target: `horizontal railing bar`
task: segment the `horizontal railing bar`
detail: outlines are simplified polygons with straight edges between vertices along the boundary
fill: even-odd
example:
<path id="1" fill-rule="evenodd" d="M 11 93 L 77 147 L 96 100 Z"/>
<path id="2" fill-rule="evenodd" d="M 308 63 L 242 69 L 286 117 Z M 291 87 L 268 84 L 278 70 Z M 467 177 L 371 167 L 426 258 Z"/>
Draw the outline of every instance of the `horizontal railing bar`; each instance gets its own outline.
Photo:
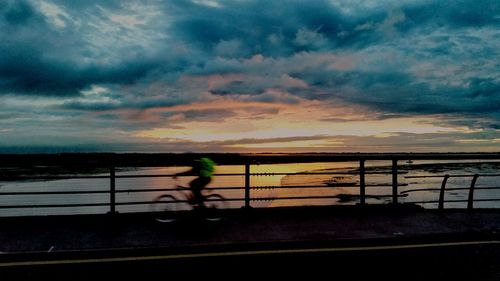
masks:
<path id="1" fill-rule="evenodd" d="M 109 191 L 106 190 L 102 191 L 94 191 L 57 191 L 25 192 L 0 192 L 0 196 L 5 195 L 55 195 L 76 194 L 109 194 Z M 164 188 L 160 189 L 138 189 L 118 190 L 114 191 L 117 193 L 152 192 L 158 192 L 179 191 L 188 190 L 190 189 L 183 188 L 167 189 Z M 218 187 L 214 188 L 210 188 L 204 189 L 208 192 L 215 190 L 233 190 L 244 189 L 244 187 Z"/>
<path id="2" fill-rule="evenodd" d="M 0 209 L 31 208 L 46 208 L 69 207 L 88 207 L 105 206 L 109 206 L 109 203 L 90 203 L 88 204 L 57 204 L 35 205 L 6 205 L 0 206 Z M 139 205 L 154 204 L 154 201 L 138 201 L 136 202 L 120 202 L 114 204 L 116 205 Z M 226 198 L 223 200 L 215 200 L 209 199 L 205 202 L 212 201 L 243 201 L 245 198 Z M 185 200 L 178 200 L 176 201 L 170 201 L 172 203 L 188 202 Z"/>
<path id="3" fill-rule="evenodd" d="M 406 190 L 401 192 L 402 194 L 414 192 L 427 191 L 438 191 L 442 189 L 439 188 L 426 188 L 422 189 L 414 189 Z M 448 190 L 452 190 L 450 189 L 445 189 Z"/>
<path id="4" fill-rule="evenodd" d="M 300 188 L 320 188 L 343 187 L 359 187 L 359 185 L 338 185 L 334 186 L 322 185 L 299 185 L 295 186 L 253 186 L 249 187 L 253 190 L 266 189 L 286 189 L 291 188 L 289 189 Z M 118 193 L 123 193 L 144 192 L 177 191 L 189 190 L 189 188 L 163 188 L 161 189 L 130 189 L 125 190 L 123 189 L 115 191 Z M 245 188 L 243 186 L 239 187 L 212 187 L 204 189 L 209 192 L 209 191 L 214 190 L 242 190 Z M 374 184 L 365 186 L 369 187 L 388 187 L 393 186 L 388 184 Z M 397 186 L 406 186 L 409 184 L 400 184 Z"/>
<path id="5" fill-rule="evenodd" d="M 475 189 L 489 189 L 493 190 L 500 189 L 500 186 L 479 186 L 474 188 Z M 467 189 L 469 189 L 468 187 Z"/>
<path id="6" fill-rule="evenodd" d="M 156 204 L 163 203 L 165 202 L 161 202 L 155 203 L 155 201 L 135 201 L 133 202 L 118 202 L 114 204 L 117 205 L 143 205 Z M 188 201 L 186 200 L 171 200 L 173 201 L 168 201 L 168 203 L 188 203 Z"/>
<path id="7" fill-rule="evenodd" d="M 260 173 L 250 173 L 250 176 L 271 176 L 290 175 L 358 175 L 358 173 L 356 172 L 293 172 L 262 172 Z"/>
<path id="8" fill-rule="evenodd" d="M 439 201 L 438 200 L 434 201 L 407 201 L 403 203 L 414 204 L 426 204 L 435 203 L 439 203 Z M 493 198 L 491 199 L 474 199 L 474 202 L 481 202 L 496 201 L 500 201 L 500 198 Z M 443 202 L 446 203 L 464 203 L 469 201 L 467 200 L 447 200 Z"/>
<path id="9" fill-rule="evenodd" d="M 29 180 L 38 179 L 42 180 L 45 179 L 49 180 L 52 179 L 54 180 L 59 179 L 106 179 L 110 177 L 107 175 L 105 176 L 15 176 L 3 177 L 2 180 Z M 358 175 L 358 172 L 304 172 L 288 173 L 284 172 L 272 173 L 250 173 L 250 176 L 266 176 L 289 175 Z M 168 177 L 172 177 L 177 176 L 174 174 L 153 174 L 149 175 L 116 175 L 115 178 L 141 178 Z M 445 175 L 425 175 L 423 176 L 405 176 L 405 178 L 441 178 Z M 214 176 L 245 176 L 245 173 L 222 173 L 220 174 L 214 174 Z M 368 171 L 364 174 L 392 174 L 392 171 L 380 172 L 370 172 Z M 495 177 L 500 176 L 500 174 L 479 174 L 480 177 Z M 474 177 L 474 175 L 466 174 L 468 175 L 449 175 L 449 177 Z M 399 171 L 398 174 L 406 174 L 409 172 L 403 171 Z M 182 175 L 185 177 L 195 176 L 197 175 Z"/>
<path id="10" fill-rule="evenodd" d="M 60 176 L 9 176 L 0 178 L 0 179 L 4 181 L 27 180 L 52 180 L 75 179 L 107 179 L 111 177 L 107 175 L 103 176 L 68 176 L 62 175 Z M 250 176 L 269 176 L 292 175 L 358 175 L 358 172 L 305 172 L 287 173 L 283 172 L 273 173 L 267 173 L 250 173 Z M 178 175 L 172 174 L 153 174 L 149 175 L 116 175 L 115 178 L 147 178 L 170 177 L 175 177 Z M 222 173 L 220 174 L 214 174 L 214 176 L 245 176 L 245 173 Z M 385 172 L 365 172 L 365 174 L 391 174 L 391 171 Z M 186 177 L 197 176 L 193 174 L 194 175 L 184 175 L 181 177 Z M 407 174 L 407 172 L 401 171 L 397 174 Z"/>
<path id="11" fill-rule="evenodd" d="M 432 204 L 439 203 L 439 201 L 435 200 L 437 201 L 406 201 L 403 203 L 408 204 L 429 204 L 434 203 Z"/>
<path id="12" fill-rule="evenodd" d="M 197 176 L 195 174 L 191 175 L 186 175 L 166 174 L 147 174 L 143 175 L 138 174 L 134 175 L 117 175 L 114 177 L 119 178 L 145 178 L 152 177 L 150 178 L 165 177 L 193 177 Z M 242 173 L 222 173 L 218 174 L 213 174 L 213 176 L 243 176 L 246 174 Z"/>
<path id="13" fill-rule="evenodd" d="M 369 187 L 391 187 L 394 185 L 390 184 L 367 184 L 364 186 Z M 397 186 L 408 186 L 408 184 L 404 183 L 398 183 Z"/>
<path id="14" fill-rule="evenodd" d="M 11 209 L 34 208 L 43 208 L 84 207 L 88 207 L 109 206 L 109 203 L 90 203 L 88 204 L 58 204 L 36 205 L 8 205 L 0 206 L 0 209 Z M 252 201 L 261 201 L 284 200 L 318 199 L 339 199 L 339 196 L 294 196 L 292 197 L 273 197 L 251 198 Z M 115 204 L 117 205 L 145 205 L 154 204 L 154 201 L 139 201 L 137 202 L 121 202 Z M 439 203 L 439 201 L 408 201 L 404 203 L 413 204 L 424 204 Z M 244 201 L 244 198 L 227 198 L 223 200 L 206 200 L 209 201 Z M 392 195 L 366 195 L 367 198 L 385 198 L 392 197 Z M 491 199 L 475 199 L 474 202 L 500 201 L 500 198 L 493 198 Z M 468 202 L 468 200 L 446 200 L 445 203 L 459 203 Z M 180 202 L 188 202 L 184 200 L 179 200 L 177 201 L 172 201 L 173 203 Z M 353 195 L 353 197 L 359 197 L 359 195 Z"/>
<path id="15" fill-rule="evenodd" d="M 275 173 L 251 173 L 250 176 L 269 176 L 288 175 L 359 175 L 359 172 L 302 172 L 290 173 L 282 172 L 279 172 Z M 365 174 L 392 174 L 391 170 L 386 172 L 365 172 Z M 397 173 L 400 174 L 407 174 L 407 172 L 401 171 Z"/>
<path id="16" fill-rule="evenodd" d="M 405 178 L 442 178 L 447 175 L 425 175 L 423 176 L 405 176 Z M 478 174 L 479 177 L 495 177 L 500 176 L 500 174 Z M 451 178 L 454 177 L 473 177 L 476 175 L 472 174 L 473 175 L 468 174 L 466 175 L 449 175 L 447 176 Z"/>
<path id="17" fill-rule="evenodd" d="M 0 196 L 5 195 L 58 195 L 81 194 L 106 194 L 110 192 L 106 190 L 92 191 L 63 191 L 19 192 L 0 192 Z M 359 185 L 339 185 L 333 186 L 323 185 L 307 186 L 299 185 L 297 186 L 254 186 L 250 188 L 255 190 L 264 189 L 289 189 L 302 188 L 320 188 L 343 187 L 359 187 Z M 185 188 L 180 188 L 168 189 L 163 188 L 159 189 L 138 189 L 116 190 L 116 193 L 129 193 L 152 192 L 162 192 L 177 191 L 190 190 Z M 212 187 L 205 190 L 209 192 L 213 190 L 243 190 L 245 187 Z M 424 189 L 414 189 L 402 191 L 402 194 L 413 192 L 432 191 L 437 191 L 441 189 L 437 188 L 426 188 Z M 493 187 L 483 186 L 474 187 L 477 190 L 493 190 L 500 189 L 500 186 Z M 367 187 L 389 187 L 392 185 L 382 184 L 374 184 L 372 185 L 368 184 Z M 446 191 L 461 190 L 469 190 L 469 188 L 447 188 Z M 398 184 L 398 186 L 408 186 L 408 184 Z"/>
<path id="18" fill-rule="evenodd" d="M 250 176 L 263 176 L 286 175 L 358 175 L 358 172 L 300 172 L 292 173 L 278 172 L 274 173 L 272 172 L 266 173 L 265 171 L 261 173 L 250 173 Z M 173 177 L 178 176 L 175 174 L 153 174 L 149 175 L 116 175 L 116 178 L 137 178 L 158 177 Z M 245 173 L 221 173 L 219 174 L 215 174 L 212 176 L 245 176 Z M 192 175 L 180 175 L 177 177 L 190 177 L 197 176 L 194 174 Z"/>
<path id="19" fill-rule="evenodd" d="M 59 192 L 55 191 L 53 192 L 0 192 L 0 196 L 3 195 L 36 195 L 73 194 L 90 194 L 109 193 L 109 191 L 63 191 Z M 334 186 L 322 185 L 315 186 L 254 186 L 250 189 L 284 189 L 291 188 L 289 189 L 298 188 L 320 188 L 343 187 L 359 187 L 359 185 L 338 185 Z M 160 188 L 158 189 L 122 189 L 114 191 L 117 193 L 129 193 L 152 192 L 159 192 L 182 191 L 186 191 L 190 188 Z M 211 187 L 204 190 L 208 192 L 218 190 L 242 190 L 245 188 L 242 186 L 240 187 Z M 388 187 L 392 185 L 380 184 L 382 185 L 375 184 L 373 185 L 365 185 L 368 187 Z M 407 186 L 407 184 L 400 184 L 397 186 Z"/>
<path id="20" fill-rule="evenodd" d="M 337 195 L 333 195 L 335 196 L 301 196 L 281 197 L 270 197 L 252 198 L 251 200 L 259 201 L 264 201 L 264 200 L 268 201 L 275 200 L 284 200 L 305 199 L 339 199 L 341 198 Z M 365 195 L 367 199 L 368 198 L 387 198 L 392 197 L 392 194 L 388 195 Z M 348 195 L 356 198 L 361 197 L 358 195 Z"/>
<path id="21" fill-rule="evenodd" d="M 18 209 L 25 208 L 57 208 L 62 207 L 60 208 L 67 207 L 90 207 L 105 206 L 109 206 L 109 203 L 89 203 L 87 204 L 57 204 L 37 205 L 2 205 L 1 204 L 0 209 L 11 209 L 20 208 Z"/>
<path id="22" fill-rule="evenodd" d="M 255 197 L 249 199 L 255 201 L 262 201 L 283 200 L 306 199 L 340 199 L 337 195 L 335 196 L 301 196 L 279 197 Z M 117 205 L 135 205 L 156 204 L 152 201 L 137 201 L 135 202 L 121 202 L 115 204 Z M 366 195 L 367 198 L 387 198 L 392 197 L 392 193 L 388 195 Z M 244 198 L 226 198 L 223 200 L 206 200 L 209 201 L 244 201 Z M 170 203 L 186 203 L 189 201 L 183 200 L 178 200 L 174 201 L 170 201 Z M 359 197 L 359 195 L 351 195 L 354 197 Z"/>
<path id="23" fill-rule="evenodd" d="M 110 192 L 106 190 L 100 190 L 98 191 L 92 190 L 89 191 L 51 191 L 29 192 L 0 192 L 0 196 L 5 195 L 58 195 L 81 194 L 106 194 Z M 359 185 L 341 185 L 331 186 L 327 185 L 305 186 L 254 186 L 250 189 L 284 189 L 291 188 L 289 189 L 300 188 L 320 188 L 343 187 L 359 187 Z M 185 188 L 162 188 L 158 189 L 123 189 L 114 191 L 117 193 L 129 193 L 152 192 L 160 192 L 179 191 L 190 190 Z M 242 190 L 245 188 L 242 186 L 240 187 L 211 187 L 204 190 L 209 191 L 207 192 L 218 190 Z M 367 184 L 366 187 L 389 187 L 392 185 L 384 184 Z M 406 186 L 409 184 L 398 184 L 398 186 Z M 481 187 L 476 188 L 481 190 Z"/>
<path id="24" fill-rule="evenodd" d="M 302 196 L 280 197 L 255 197 L 249 199 L 255 201 L 262 201 L 283 200 L 306 199 L 340 199 L 337 195 L 335 196 Z M 156 204 L 151 201 L 136 201 L 134 202 L 121 202 L 115 204 L 117 205 L 135 205 Z M 209 201 L 244 201 L 244 198 L 226 198 L 223 200 L 206 200 Z M 367 198 L 385 198 L 392 197 L 392 195 L 366 195 Z M 171 203 L 185 203 L 189 201 L 184 200 L 178 200 L 176 201 L 171 201 Z M 357 195 L 352 195 L 355 197 L 360 197 Z"/>
<path id="25" fill-rule="evenodd" d="M 118 189 L 114 191 L 117 193 L 132 193 L 149 192 L 162 192 L 177 191 L 181 191 L 186 189 L 176 188 L 156 188 L 154 189 Z"/>
<path id="26" fill-rule="evenodd" d="M 441 189 L 439 188 L 427 188 L 423 189 L 414 189 L 406 190 L 401 192 L 402 194 L 407 193 L 425 191 L 438 191 Z M 495 190 L 500 189 L 500 187 L 474 187 L 475 190 Z M 462 190 L 470 190 L 470 188 L 446 188 L 445 191 Z"/>
<path id="27" fill-rule="evenodd" d="M 303 189 L 312 188 L 310 189 L 317 188 L 323 188 L 342 187 L 357 187 L 354 185 L 340 185 L 336 186 L 318 185 L 299 185 L 295 186 L 255 186 L 249 187 L 253 190 L 266 189 L 296 189 L 305 188 Z"/>
<path id="28" fill-rule="evenodd" d="M 123 189 L 117 190 L 114 192 L 119 193 L 130 193 L 149 192 L 160 192 L 181 191 L 187 191 L 190 189 L 188 188 L 163 188 L 159 189 Z M 244 189 L 244 187 L 210 187 L 203 190 L 208 192 L 218 190 L 237 190 Z"/>
<path id="29" fill-rule="evenodd" d="M 132 202 L 118 202 L 114 204 L 119 205 L 142 205 L 157 204 L 166 203 L 164 202 L 160 202 L 156 203 L 153 201 L 134 201 Z M 223 200 L 219 199 L 209 199 L 204 201 L 204 202 L 223 201 L 244 201 L 244 198 L 224 198 Z M 187 200 L 177 200 L 173 201 L 168 201 L 168 203 L 187 203 L 189 204 Z"/>
<path id="30" fill-rule="evenodd" d="M 359 187 L 359 185 L 357 184 L 341 184 L 337 185 L 333 185 L 335 186 L 329 185 L 306 185 L 286 186 L 253 186 L 249 188 L 253 189 L 288 189 L 309 188 L 326 188 L 347 187 Z M 393 185 L 386 184 L 377 185 L 379 184 L 373 184 L 371 185 L 364 185 L 367 187 L 390 187 Z M 398 186 L 407 186 L 407 184 L 398 184 Z"/>
<path id="31" fill-rule="evenodd" d="M 308 196 L 310 197 L 302 196 L 298 196 L 294 197 L 269 197 L 255 198 L 251 198 L 251 200 L 258 201 L 262 201 L 281 200 L 285 200 L 304 199 L 338 199 L 338 197 L 334 196 Z"/>
<path id="32" fill-rule="evenodd" d="M 103 193 L 109 194 L 109 191 L 94 191 L 90 190 L 92 191 L 51 191 L 31 192 L 0 192 L 0 196 L 5 195 L 56 195 L 75 194 L 105 194 Z"/>
<path id="33" fill-rule="evenodd" d="M 446 176 L 447 175 L 428 175 L 426 176 L 405 176 L 404 178 L 410 179 L 411 178 L 442 178 Z M 466 175 L 462 176 L 458 175 L 448 175 L 450 177 L 471 177 L 474 175 Z"/>
<path id="34" fill-rule="evenodd" d="M 465 200 L 457 199 L 455 200 L 445 200 L 444 203 L 461 203 L 468 202 L 468 200 Z M 404 202 L 407 203 L 439 203 L 439 201 L 421 201 L 423 202 L 416 201 L 413 201 L 409 202 Z M 475 199 L 474 201 L 476 201 Z"/>
<path id="35" fill-rule="evenodd" d="M 6 181 L 6 180 L 10 181 L 19 180 L 52 180 L 73 179 L 109 179 L 109 175 L 105 176 L 14 176 L 0 177 L 1 182 L 2 181 Z"/>
<path id="36" fill-rule="evenodd" d="M 47 180 L 70 179 L 109 179 L 110 177 L 109 175 L 97 176 L 69 176 L 61 175 L 59 176 L 14 176 L 0 177 L 1 180 Z M 147 178 L 168 177 L 172 177 L 177 176 L 174 174 L 153 174 L 149 175 L 115 175 L 115 178 Z M 239 174 L 214 174 L 214 176 L 244 176 L 244 174 L 237 173 Z M 196 176 L 195 174 L 191 176 Z M 189 176 L 191 175 L 186 175 Z"/>
<path id="37" fill-rule="evenodd" d="M 60 176 L 10 176 L 0 178 L 3 180 L 47 180 L 70 179 L 106 179 L 110 177 L 109 175 L 101 176 L 66 176 L 62 175 Z M 322 173 L 306 172 L 300 172 L 298 173 L 251 173 L 250 176 L 262 176 L 285 175 L 356 175 L 359 173 L 349 172 L 326 172 Z M 176 177 L 176 174 L 150 174 L 142 175 L 138 174 L 136 175 L 116 175 L 115 178 L 148 178 L 171 177 Z M 223 174 L 214 174 L 214 176 L 245 176 L 245 173 L 225 173 Z M 192 175 L 183 175 L 177 177 L 192 177 L 197 176 L 194 174 Z"/>

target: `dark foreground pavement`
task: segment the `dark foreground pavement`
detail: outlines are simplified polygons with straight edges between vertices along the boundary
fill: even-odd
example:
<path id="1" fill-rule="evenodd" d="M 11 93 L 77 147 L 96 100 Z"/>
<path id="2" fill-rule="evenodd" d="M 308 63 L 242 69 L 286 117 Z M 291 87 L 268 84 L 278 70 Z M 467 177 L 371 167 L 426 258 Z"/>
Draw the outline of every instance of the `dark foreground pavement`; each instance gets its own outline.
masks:
<path id="1" fill-rule="evenodd" d="M 452 210 L 442 212 L 414 208 L 385 206 L 381 207 L 321 207 L 243 210 L 231 210 L 221 222 L 208 222 L 191 216 L 173 224 L 158 224 L 146 215 L 126 214 L 103 216 L 85 216 L 0 219 L 0 280 L 38 280 L 42 278 L 65 280 L 85 280 L 111 274 L 113 278 L 138 279 L 168 279 L 173 275 L 219 279 L 265 278 L 269 276 L 292 277 L 307 276 L 312 279 L 387 280 L 500 280 L 500 212 L 496 210 L 476 210 L 472 212 Z"/>

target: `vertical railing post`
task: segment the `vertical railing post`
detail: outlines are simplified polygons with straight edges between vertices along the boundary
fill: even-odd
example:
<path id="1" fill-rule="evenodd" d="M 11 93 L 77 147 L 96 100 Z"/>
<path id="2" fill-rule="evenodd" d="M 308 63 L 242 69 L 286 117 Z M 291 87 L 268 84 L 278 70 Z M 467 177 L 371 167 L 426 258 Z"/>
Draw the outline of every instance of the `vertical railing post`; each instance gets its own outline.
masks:
<path id="1" fill-rule="evenodd" d="M 250 205 L 250 165 L 249 163 L 245 163 L 245 197 L 244 195 L 245 203 L 245 208 L 248 208 L 252 207 Z"/>
<path id="2" fill-rule="evenodd" d="M 366 194 L 365 178 L 365 160 L 360 160 L 359 164 L 359 168 L 360 186 L 360 205 L 365 205 Z"/>
<path id="3" fill-rule="evenodd" d="M 392 162 L 392 199 L 394 205 L 398 204 L 398 164 L 398 160 L 393 159 Z"/>
<path id="4" fill-rule="evenodd" d="M 116 205 L 116 201 L 115 184 L 115 168 L 113 165 L 110 169 L 110 212 L 111 214 L 115 214 L 116 212 L 116 208 L 115 210 Z"/>
<path id="5" fill-rule="evenodd" d="M 468 210 L 472 210 L 473 209 L 474 193 L 475 185 L 477 180 L 479 176 L 478 174 L 475 174 L 473 177 L 469 191 L 468 200 L 467 208 Z"/>
<path id="6" fill-rule="evenodd" d="M 443 179 L 440 191 L 438 206 L 439 211 L 444 209 L 444 201 L 445 189 L 447 181 L 450 176 L 451 175 L 445 175 Z"/>

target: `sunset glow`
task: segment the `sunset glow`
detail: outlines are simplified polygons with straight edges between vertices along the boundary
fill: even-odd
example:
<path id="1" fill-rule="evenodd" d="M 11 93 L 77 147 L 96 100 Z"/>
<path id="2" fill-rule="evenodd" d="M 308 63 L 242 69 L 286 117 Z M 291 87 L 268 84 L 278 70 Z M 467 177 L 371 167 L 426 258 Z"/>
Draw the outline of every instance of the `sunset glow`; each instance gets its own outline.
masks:
<path id="1" fill-rule="evenodd" d="M 289 1 L 286 6 L 280 1 L 155 1 L 142 4 L 125 1 L 108 1 L 98 4 L 92 1 L 36 0 L 8 1 L 0 9 L 0 152 L 124 151 L 129 152 L 206 152 L 399 151 L 499 151 L 500 127 L 500 69 L 497 61 L 500 56 L 500 3 L 488 0 L 452 2 L 444 1 Z"/>

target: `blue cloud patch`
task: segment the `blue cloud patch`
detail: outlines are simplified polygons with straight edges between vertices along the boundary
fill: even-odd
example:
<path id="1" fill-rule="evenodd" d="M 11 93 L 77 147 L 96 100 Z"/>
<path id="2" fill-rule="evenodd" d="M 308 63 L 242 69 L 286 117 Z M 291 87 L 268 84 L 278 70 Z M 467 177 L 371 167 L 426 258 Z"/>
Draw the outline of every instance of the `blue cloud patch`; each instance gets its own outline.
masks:
<path id="1" fill-rule="evenodd" d="M 360 2 L 308 1 L 215 1 L 210 6 L 194 1 L 172 1 L 137 4 L 120 1 L 59 1 L 3 1 L 0 5 L 0 95 L 13 97 L 28 96 L 59 98 L 61 102 L 50 110 L 109 111 L 124 109 L 143 109 L 201 102 L 222 96 L 244 101 L 293 104 L 302 99 L 322 101 L 326 104 L 339 100 L 346 104 L 362 105 L 385 116 L 440 114 L 472 120 L 468 125 L 498 128 L 500 117 L 500 67 L 496 62 L 500 56 L 499 46 L 500 4 L 496 0 Z M 104 85 L 114 90 L 113 102 L 85 100 L 84 92 L 94 85 Z M 211 83 L 209 77 L 233 75 L 237 78 Z M 186 118 L 200 118 L 194 114 L 186 114 Z"/>

